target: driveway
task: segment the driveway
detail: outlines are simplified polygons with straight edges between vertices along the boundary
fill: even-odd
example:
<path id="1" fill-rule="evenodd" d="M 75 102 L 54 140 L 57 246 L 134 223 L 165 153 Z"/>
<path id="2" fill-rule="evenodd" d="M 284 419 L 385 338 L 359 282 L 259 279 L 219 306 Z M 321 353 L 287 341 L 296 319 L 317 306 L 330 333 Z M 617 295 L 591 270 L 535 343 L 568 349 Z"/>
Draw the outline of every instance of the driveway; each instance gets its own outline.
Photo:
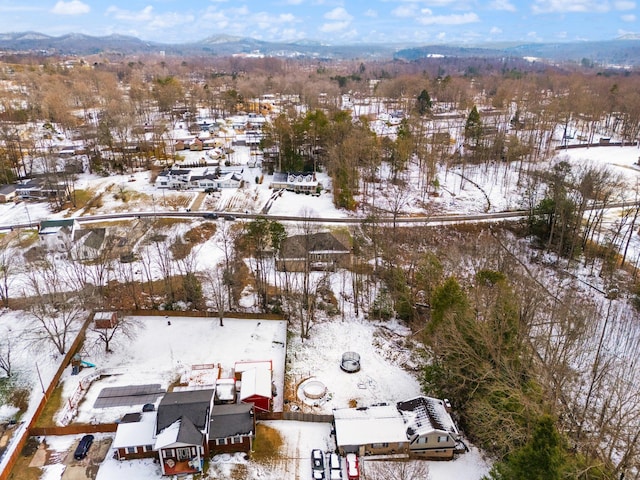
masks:
<path id="1" fill-rule="evenodd" d="M 88 456 L 79 461 L 73 458 L 73 454 L 77 446 L 78 442 L 74 443 L 69 451 L 65 460 L 66 468 L 62 476 L 61 480 L 95 480 L 100 465 L 103 461 L 109 451 L 110 446 L 112 442 L 112 438 L 104 438 L 106 439 L 95 440 L 88 452 Z"/>

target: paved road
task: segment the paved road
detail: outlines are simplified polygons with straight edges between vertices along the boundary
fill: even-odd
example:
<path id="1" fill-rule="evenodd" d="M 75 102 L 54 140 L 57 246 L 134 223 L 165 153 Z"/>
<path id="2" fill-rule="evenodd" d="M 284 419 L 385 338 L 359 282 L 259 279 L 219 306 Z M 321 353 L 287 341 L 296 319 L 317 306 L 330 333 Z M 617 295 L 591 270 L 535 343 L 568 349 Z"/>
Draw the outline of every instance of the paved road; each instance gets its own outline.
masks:
<path id="1" fill-rule="evenodd" d="M 164 211 L 159 211 L 123 213 L 84 216 L 75 218 L 80 224 L 101 221 L 141 218 L 164 218 L 171 217 L 194 218 L 203 218 L 206 213 L 216 213 L 222 220 L 226 214 L 240 220 L 247 219 L 266 218 L 277 221 L 288 222 L 297 222 L 301 221 L 328 224 L 345 224 L 354 225 L 368 223 L 370 219 L 359 217 L 309 217 L 274 215 L 267 215 L 248 213 L 213 211 L 186 212 Z M 395 224 L 399 226 L 435 225 L 504 220 L 514 220 L 525 218 L 529 215 L 529 210 L 515 210 L 502 212 L 471 214 L 399 216 L 395 218 L 388 216 L 375 219 L 378 224 L 389 226 Z M 0 230 L 5 230 L 23 228 L 38 228 L 39 222 L 32 222 L 10 225 L 0 225 Z M 636 205 L 622 202 L 608 205 L 607 210 L 633 207 Z M 586 211 L 602 208 L 601 206 L 595 205 Z"/>

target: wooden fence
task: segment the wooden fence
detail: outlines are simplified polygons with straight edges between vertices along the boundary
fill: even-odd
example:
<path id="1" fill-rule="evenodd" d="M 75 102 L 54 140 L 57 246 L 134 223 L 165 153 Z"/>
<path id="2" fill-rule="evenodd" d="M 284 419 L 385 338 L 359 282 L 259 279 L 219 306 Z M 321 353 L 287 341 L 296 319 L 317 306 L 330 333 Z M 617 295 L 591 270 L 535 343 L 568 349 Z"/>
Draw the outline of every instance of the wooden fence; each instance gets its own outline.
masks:
<path id="1" fill-rule="evenodd" d="M 56 387 L 65 369 L 71 361 L 72 357 L 78 349 L 84 340 L 86 331 L 93 318 L 93 312 L 87 318 L 81 328 L 75 340 L 69 348 L 57 371 L 45 392 L 45 393 L 29 422 L 14 446 L 4 470 L 0 472 L 0 480 L 7 480 L 14 477 L 10 475 L 29 437 L 33 435 L 32 431 L 53 391 Z"/>
<path id="2" fill-rule="evenodd" d="M 69 348 L 65 356 L 32 417 L 14 447 L 6 464 L 6 468 L 0 472 L 0 480 L 7 480 L 15 478 L 12 471 L 29 437 L 33 436 L 56 435 L 66 435 L 86 433 L 93 433 L 116 432 L 117 424 L 112 423 L 95 425 L 77 424 L 60 427 L 56 426 L 44 427 L 34 427 L 38 420 L 49 398 L 56 387 L 66 367 L 70 364 L 72 357 L 79 348 L 84 340 L 87 328 L 93 320 L 93 313 L 88 316 L 75 340 Z M 311 422 L 331 422 L 333 419 L 332 415 L 320 415 L 297 412 L 261 412 L 257 417 L 263 420 L 289 420 Z M 182 317 L 193 317 L 218 318 L 217 312 L 184 311 L 134 310 L 123 312 L 124 315 L 137 316 Z M 273 320 L 286 320 L 282 315 L 238 312 L 225 312 L 225 318 Z"/>
<path id="3" fill-rule="evenodd" d="M 111 433 L 116 432 L 118 424 L 114 423 L 106 423 L 102 424 L 75 424 L 64 426 L 33 427 L 29 432 L 30 436 L 42 436 L 53 435 L 57 436 L 96 433 Z"/>
<path id="4" fill-rule="evenodd" d="M 218 318 L 219 316 L 217 312 L 209 311 L 175 311 L 153 310 L 132 310 L 128 311 L 123 311 L 122 314 L 126 316 L 147 316 L 170 317 L 191 317 L 214 318 Z M 286 319 L 283 315 L 264 313 L 230 312 L 224 312 L 224 318 L 271 320 L 281 321 Z"/>

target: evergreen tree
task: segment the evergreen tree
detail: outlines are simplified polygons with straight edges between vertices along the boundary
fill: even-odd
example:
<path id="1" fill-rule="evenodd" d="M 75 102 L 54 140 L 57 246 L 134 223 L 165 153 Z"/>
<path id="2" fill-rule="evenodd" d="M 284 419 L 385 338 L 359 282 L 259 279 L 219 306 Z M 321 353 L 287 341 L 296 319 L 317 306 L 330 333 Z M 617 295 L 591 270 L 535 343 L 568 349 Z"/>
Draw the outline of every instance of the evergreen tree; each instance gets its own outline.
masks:
<path id="1" fill-rule="evenodd" d="M 428 92 L 425 88 L 420 93 L 417 98 L 417 109 L 420 116 L 427 114 L 431 112 L 432 105 L 432 101 Z"/>
<path id="2" fill-rule="evenodd" d="M 560 480 L 564 461 L 560 436 L 555 427 L 553 419 L 547 415 L 540 418 L 530 439 L 525 445 L 510 455 L 506 460 L 495 465 L 485 479 L 490 480 Z"/>
<path id="3" fill-rule="evenodd" d="M 465 126 L 465 132 L 464 130 L 465 139 L 470 145 L 477 146 L 480 140 L 482 133 L 482 122 L 478 111 L 476 106 L 474 105 L 469 114 Z"/>

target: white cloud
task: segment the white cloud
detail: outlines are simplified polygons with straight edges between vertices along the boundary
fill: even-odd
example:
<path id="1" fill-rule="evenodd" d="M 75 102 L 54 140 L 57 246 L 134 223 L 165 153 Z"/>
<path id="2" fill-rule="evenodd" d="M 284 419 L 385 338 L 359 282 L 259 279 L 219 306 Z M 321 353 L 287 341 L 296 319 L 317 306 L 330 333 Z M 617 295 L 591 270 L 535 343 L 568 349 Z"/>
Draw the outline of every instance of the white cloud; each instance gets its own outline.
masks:
<path id="1" fill-rule="evenodd" d="M 303 3 L 303 0 L 286 0 L 284 3 L 288 5 L 299 5 Z"/>
<path id="2" fill-rule="evenodd" d="M 354 17 L 348 13 L 343 7 L 337 7 L 332 10 L 324 14 L 324 18 L 335 21 L 340 22 L 351 21 Z"/>
<path id="3" fill-rule="evenodd" d="M 133 11 L 122 9 L 112 5 L 107 9 L 106 14 L 118 20 L 134 23 L 138 23 L 140 29 L 148 31 L 156 31 L 170 28 L 178 25 L 189 24 L 196 20 L 194 16 L 195 15 L 175 12 L 156 13 L 151 5 L 149 5 L 139 11 Z"/>
<path id="4" fill-rule="evenodd" d="M 497 10 L 514 12 L 517 10 L 515 6 L 508 0 L 494 0 L 489 4 L 489 8 L 493 10 Z"/>
<path id="5" fill-rule="evenodd" d="M 413 5 L 400 5 L 391 11 L 392 15 L 402 18 L 412 17 L 416 15 L 416 7 Z"/>
<path id="6" fill-rule="evenodd" d="M 324 33 L 333 33 L 345 31 L 351 24 L 353 16 L 347 12 L 347 10 L 342 7 L 337 7 L 332 10 L 324 14 L 324 18 L 332 21 L 323 24 L 319 28 L 320 31 Z"/>
<path id="7" fill-rule="evenodd" d="M 326 23 L 321 26 L 319 30 L 324 33 L 333 33 L 338 32 L 344 30 L 348 28 L 351 22 L 349 21 L 342 22 L 336 22 Z"/>
<path id="8" fill-rule="evenodd" d="M 121 9 L 118 7 L 112 5 L 106 11 L 107 15 L 113 16 L 115 19 L 128 21 L 135 22 L 148 22 L 152 20 L 153 16 L 153 7 L 149 5 L 142 10 L 137 12 Z"/>
<path id="9" fill-rule="evenodd" d="M 67 2 L 60 0 L 55 5 L 51 11 L 52 13 L 60 15 L 78 15 L 85 14 L 90 12 L 90 6 L 86 4 L 79 0 L 72 0 Z"/>
<path id="10" fill-rule="evenodd" d="M 621 19 L 626 22 L 635 22 L 636 20 L 636 15 L 634 14 L 626 14 L 621 16 Z"/>
<path id="11" fill-rule="evenodd" d="M 461 2 L 458 0 L 395 0 L 399 3 L 409 3 L 426 5 L 432 7 L 443 7 L 452 6 L 452 4 L 457 7 L 463 7 L 465 2 Z M 382 0 L 385 1 L 393 1 L 391 0 Z"/>
<path id="12" fill-rule="evenodd" d="M 503 32 L 502 29 L 499 28 L 494 26 L 494 27 L 491 28 L 489 33 L 492 35 L 495 35 L 500 34 Z"/>
<path id="13" fill-rule="evenodd" d="M 614 2 L 614 6 L 616 10 L 622 10 L 620 11 L 628 10 L 632 10 L 636 8 L 636 3 L 633 1 L 623 0 L 618 1 Z"/>
<path id="14" fill-rule="evenodd" d="M 594 0 L 536 0 L 532 7 L 533 14 L 552 13 L 574 13 L 578 12 L 593 13 L 602 13 L 611 10 L 608 1 Z"/>
<path id="15" fill-rule="evenodd" d="M 369 9 L 364 12 L 364 16 L 368 17 L 373 18 L 377 17 L 378 15 L 377 11 L 372 9 Z"/>
<path id="16" fill-rule="evenodd" d="M 459 25 L 479 22 L 480 20 L 477 14 L 473 13 L 442 15 L 433 15 L 432 11 L 428 9 L 422 9 L 421 12 L 422 15 L 417 18 L 418 22 L 424 25 Z"/>
<path id="17" fill-rule="evenodd" d="M 437 39 L 441 41 L 445 40 L 446 36 L 446 33 L 444 32 L 440 32 L 436 37 Z"/>

